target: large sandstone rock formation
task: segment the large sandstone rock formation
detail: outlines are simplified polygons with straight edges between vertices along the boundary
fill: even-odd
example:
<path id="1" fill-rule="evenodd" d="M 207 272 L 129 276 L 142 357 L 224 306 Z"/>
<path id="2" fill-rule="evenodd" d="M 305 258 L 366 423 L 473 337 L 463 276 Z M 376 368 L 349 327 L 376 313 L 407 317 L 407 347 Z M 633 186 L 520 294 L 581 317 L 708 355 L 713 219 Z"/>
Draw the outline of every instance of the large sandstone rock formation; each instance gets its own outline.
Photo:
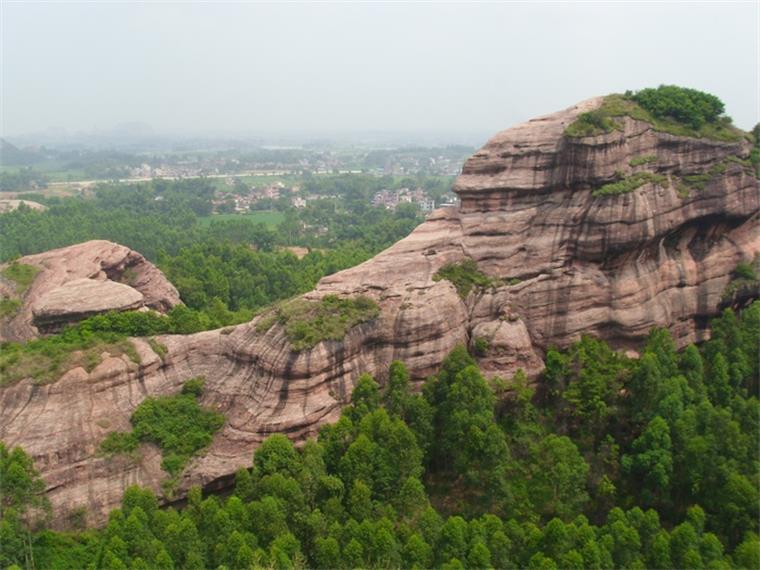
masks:
<path id="1" fill-rule="evenodd" d="M 97 523 L 120 501 L 125 486 L 138 482 L 159 492 L 163 475 L 157 450 L 145 447 L 141 460 L 105 460 L 97 455 L 97 445 L 109 431 L 129 429 L 129 415 L 147 395 L 176 393 L 185 380 L 201 374 L 207 379 L 203 403 L 224 413 L 227 420 L 208 450 L 189 464 L 178 487 L 180 494 L 192 484 L 222 485 L 238 467 L 250 465 L 253 450 L 269 433 L 282 432 L 297 440 L 314 434 L 322 423 L 336 419 L 360 372 L 370 372 L 382 379 L 392 359 L 404 360 L 417 380 L 431 374 L 454 345 L 482 337 L 490 342 L 479 363 L 487 371 L 507 378 L 520 367 L 536 378 L 549 345 L 565 346 L 586 333 L 600 336 L 622 349 L 635 347 L 653 325 L 669 327 L 680 345 L 702 339 L 736 264 L 760 252 L 758 180 L 741 160 L 748 156 L 750 144 L 691 139 L 653 131 L 648 124 L 625 118 L 622 130 L 594 137 L 569 140 L 562 132 L 579 114 L 600 104 L 598 98 L 499 133 L 468 161 L 455 185 L 462 207 L 436 211 L 408 237 L 360 266 L 324 278 L 308 298 L 317 299 L 329 294 L 371 296 L 381 305 L 380 317 L 351 329 L 343 341 L 322 342 L 309 351 L 293 352 L 281 326 L 256 327 L 264 315 L 245 325 L 193 335 L 161 337 L 168 353 L 157 355 L 146 340 L 133 340 L 143 362 L 138 366 L 125 357 L 105 359 L 91 374 L 78 367 L 53 384 L 37 387 L 27 380 L 0 390 L 0 437 L 8 443 L 22 445 L 32 454 L 48 485 L 48 494 L 61 521 L 68 510 L 85 505 Z M 495 281 L 493 287 L 475 290 L 463 300 L 450 282 L 433 278 L 443 265 L 468 258 Z M 594 188 L 643 169 L 667 177 L 662 184 L 646 184 L 627 194 L 594 197 Z M 707 171 L 719 164 L 702 188 L 685 191 L 681 179 Z M 633 157 L 656 156 L 640 166 L 630 166 Z"/>
<path id="2" fill-rule="evenodd" d="M 43 332 L 49 332 L 69 322 L 82 320 L 90 316 L 111 311 L 122 311 L 142 308 L 144 300 L 143 294 L 128 285 L 108 280 L 101 281 L 87 278 L 71 280 L 36 299 L 32 304 L 33 325 Z"/>
<path id="3" fill-rule="evenodd" d="M 36 337 L 41 333 L 53 332 L 65 325 L 102 312 L 127 310 L 145 307 L 165 312 L 181 302 L 176 288 L 165 278 L 162 272 L 140 254 L 124 246 L 103 240 L 94 240 L 80 244 L 20 258 L 17 263 L 34 267 L 38 270 L 33 282 L 21 295 L 21 304 L 16 313 L 0 321 L 0 341 L 25 341 Z M 15 285 L 0 272 L 0 292 L 5 297 L 13 298 L 19 295 Z"/>

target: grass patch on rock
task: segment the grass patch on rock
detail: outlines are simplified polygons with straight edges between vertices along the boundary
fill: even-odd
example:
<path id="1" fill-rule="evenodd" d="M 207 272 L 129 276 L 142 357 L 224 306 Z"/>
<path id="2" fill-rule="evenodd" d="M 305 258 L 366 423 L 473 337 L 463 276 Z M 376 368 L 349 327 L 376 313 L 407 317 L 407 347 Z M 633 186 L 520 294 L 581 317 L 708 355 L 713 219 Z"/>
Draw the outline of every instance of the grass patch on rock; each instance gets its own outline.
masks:
<path id="1" fill-rule="evenodd" d="M 443 279 L 450 281 L 455 287 L 461 298 L 466 298 L 474 287 L 479 287 L 483 288 L 497 285 L 499 281 L 489 277 L 479 270 L 475 261 L 469 258 L 459 262 L 449 263 L 441 267 L 433 277 L 433 281 L 439 281 Z"/>
<path id="2" fill-rule="evenodd" d="M 606 184 L 594 190 L 591 194 L 595 197 L 617 195 L 631 192 L 648 183 L 660 185 L 665 185 L 668 180 L 666 176 L 656 174 L 649 172 L 639 172 L 612 183 Z"/>
<path id="3" fill-rule="evenodd" d="M 261 317 L 256 324 L 255 327 L 256 332 L 260 333 L 264 333 L 268 331 L 273 326 L 278 322 L 278 316 L 276 308 L 275 310 Z"/>
<path id="4" fill-rule="evenodd" d="M 23 343 L 8 342 L 0 344 L 0 385 L 8 385 L 29 377 L 36 383 L 41 384 L 55 381 L 67 370 L 80 366 L 91 372 L 102 360 L 102 354 L 107 353 L 113 356 L 126 355 L 135 363 L 140 363 L 140 358 L 133 344 L 123 336 L 112 334 L 95 334 L 71 327 L 60 334 Z"/>
<path id="5" fill-rule="evenodd" d="M 15 315 L 18 311 L 21 305 L 21 301 L 17 299 L 13 299 L 4 297 L 0 301 L 0 318 L 10 317 Z"/>
<path id="6" fill-rule="evenodd" d="M 131 336 L 148 336 L 162 334 L 195 332 L 196 328 L 185 323 L 186 307 L 178 306 L 167 316 L 152 312 L 131 311 L 107 313 L 91 317 L 68 327 L 57 334 L 23 343 L 1 343 L 0 348 L 0 385 L 6 385 L 25 378 L 31 378 L 39 384 L 54 381 L 67 370 L 81 365 L 89 372 L 101 362 L 101 353 L 106 352 L 114 356 L 125 354 L 135 363 L 140 363 L 140 358 L 133 344 L 127 338 Z M 163 359 L 168 352 L 165 346 L 153 338 L 148 338 L 147 342 L 156 354 Z M 8 311 L 13 308 L 13 303 L 6 303 Z"/>
<path id="7" fill-rule="evenodd" d="M 106 457 L 111 457 L 120 454 L 134 454 L 139 446 L 139 442 L 134 433 L 135 432 L 110 432 L 101 442 L 99 446 L 99 452 Z"/>
<path id="8" fill-rule="evenodd" d="M 136 408 L 130 419 L 133 428 L 131 432 L 110 432 L 99 445 L 99 452 L 106 456 L 135 453 L 140 443 L 151 443 L 157 445 L 162 451 L 162 467 L 171 477 L 171 481 L 176 481 L 190 458 L 209 445 L 214 435 L 224 424 L 224 415 L 202 408 L 197 401 L 202 392 L 204 381 L 201 376 L 188 381 L 180 393 L 172 396 L 149 397 Z"/>
<path id="9" fill-rule="evenodd" d="M 357 325 L 377 318 L 380 312 L 378 305 L 370 297 L 362 296 L 346 298 L 335 295 L 328 295 L 319 300 L 309 300 L 299 297 L 276 306 L 271 314 L 263 316 L 256 326 L 257 332 L 265 332 L 277 322 L 282 325 L 293 350 L 299 351 L 311 348 L 320 342 L 327 340 L 341 341 L 349 330 Z"/>
<path id="10" fill-rule="evenodd" d="M 165 357 L 168 353 L 168 348 L 162 343 L 158 341 L 154 338 L 148 338 L 147 342 L 153 351 L 153 352 L 157 354 L 162 361 L 163 361 Z"/>
<path id="11" fill-rule="evenodd" d="M 680 136 L 735 142 L 744 138 L 744 132 L 733 126 L 730 119 L 722 115 L 713 117 L 699 124 L 681 119 L 669 112 L 669 107 L 662 106 L 662 112 L 650 111 L 635 99 L 639 95 L 629 92 L 625 94 L 614 94 L 606 96 L 599 108 L 589 112 L 580 114 L 575 121 L 566 128 L 564 134 L 572 139 L 599 135 L 622 129 L 621 118 L 626 116 L 649 123 L 654 130 Z M 658 109 L 653 103 L 652 109 Z"/>
<path id="12" fill-rule="evenodd" d="M 632 158 L 629 162 L 630 167 L 635 167 L 651 163 L 656 162 L 657 158 L 655 155 L 643 155 Z"/>
<path id="13" fill-rule="evenodd" d="M 580 138 L 609 133 L 621 127 L 604 108 L 604 104 L 598 109 L 580 114 L 575 121 L 565 129 L 564 134 L 569 137 L 576 138 Z"/>
<path id="14" fill-rule="evenodd" d="M 705 172 L 682 176 L 677 183 L 677 187 L 679 190 L 679 194 L 683 197 L 687 196 L 691 190 L 702 191 L 714 179 L 721 175 L 725 174 L 730 165 L 737 164 L 749 171 L 752 169 L 752 165 L 749 161 L 733 155 L 729 155 L 720 162 L 714 164 Z"/>
<path id="15" fill-rule="evenodd" d="M 2 269 L 2 276 L 15 283 L 17 294 L 22 295 L 27 290 L 34 280 L 37 275 L 41 270 L 39 268 L 29 265 L 16 262 L 12 262 L 6 267 Z"/>

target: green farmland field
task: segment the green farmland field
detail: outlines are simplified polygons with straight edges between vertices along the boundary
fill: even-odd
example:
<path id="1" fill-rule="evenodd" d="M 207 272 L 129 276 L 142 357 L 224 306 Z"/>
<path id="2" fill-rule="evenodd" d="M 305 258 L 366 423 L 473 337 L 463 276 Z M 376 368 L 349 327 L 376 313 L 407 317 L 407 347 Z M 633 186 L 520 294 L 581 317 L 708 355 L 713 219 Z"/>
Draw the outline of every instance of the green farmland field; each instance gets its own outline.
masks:
<path id="1" fill-rule="evenodd" d="M 284 219 L 284 215 L 280 212 L 267 210 L 242 214 L 215 214 L 208 216 L 199 217 L 200 223 L 206 225 L 216 221 L 241 220 L 246 220 L 254 222 L 261 222 L 273 228 Z"/>

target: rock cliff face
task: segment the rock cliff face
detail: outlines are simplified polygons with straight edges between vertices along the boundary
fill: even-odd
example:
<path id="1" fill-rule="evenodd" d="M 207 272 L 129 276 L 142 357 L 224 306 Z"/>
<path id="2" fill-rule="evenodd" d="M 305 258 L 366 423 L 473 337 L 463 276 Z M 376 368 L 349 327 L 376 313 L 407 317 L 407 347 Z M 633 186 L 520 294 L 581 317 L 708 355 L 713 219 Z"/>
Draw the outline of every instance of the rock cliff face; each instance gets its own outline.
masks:
<path id="1" fill-rule="evenodd" d="M 291 350 L 282 326 L 256 327 L 267 314 L 241 326 L 182 337 L 169 336 L 158 339 L 169 351 L 160 357 L 141 338 L 133 341 L 142 359 L 139 365 L 124 357 L 106 358 L 91 374 L 78 367 L 53 384 L 36 386 L 27 380 L 0 390 L 0 437 L 8 444 L 25 446 L 42 472 L 59 521 L 64 522 L 67 511 L 85 505 L 93 517 L 91 523 L 102 522 L 108 510 L 118 504 L 126 485 L 137 483 L 160 491 L 160 454 L 146 445 L 139 461 L 102 459 L 96 449 L 107 432 L 128 429 L 131 411 L 148 395 L 176 393 L 185 380 L 203 374 L 207 380 L 202 403 L 225 414 L 227 421 L 205 453 L 188 464 L 179 486 L 180 496 L 191 484 L 219 485 L 240 467 L 250 465 L 252 451 L 269 433 L 282 432 L 297 440 L 314 434 L 321 424 L 337 418 L 360 372 L 374 373 L 381 381 L 392 359 L 403 360 L 417 380 L 431 374 L 454 345 L 488 339 L 488 349 L 479 361 L 485 371 L 508 378 L 521 367 L 534 379 L 542 368 L 542 356 L 549 345 L 565 346 L 587 333 L 602 337 L 621 349 L 633 348 L 653 326 L 668 326 L 680 344 L 703 339 L 735 266 L 760 252 L 758 180 L 742 160 L 749 156 L 749 144 L 698 140 L 656 132 L 646 123 L 625 119 L 621 130 L 595 137 L 568 139 L 562 132 L 580 113 L 597 107 L 599 98 L 499 133 L 468 161 L 455 185 L 462 207 L 437 210 L 408 237 L 360 266 L 324 278 L 307 298 L 318 299 L 328 294 L 372 296 L 381 306 L 380 317 L 351 329 L 342 342 L 328 341 L 298 353 Z M 441 266 L 470 258 L 495 282 L 493 287 L 475 289 L 463 300 L 449 281 L 433 279 Z M 641 170 L 659 176 L 631 192 L 618 195 L 595 195 L 594 189 Z"/>
<path id="2" fill-rule="evenodd" d="M 138 253 L 118 244 L 101 240 L 94 240 L 80 244 L 20 258 L 17 263 L 35 268 L 37 272 L 28 288 L 21 293 L 20 306 L 14 314 L 0 320 L 0 341 L 22 341 L 34 338 L 41 333 L 53 332 L 65 325 L 102 312 L 127 310 L 145 307 L 165 312 L 181 302 L 176 289 L 155 266 Z M 18 297 L 17 286 L 8 279 L 0 276 L 0 293 L 11 298 Z"/>

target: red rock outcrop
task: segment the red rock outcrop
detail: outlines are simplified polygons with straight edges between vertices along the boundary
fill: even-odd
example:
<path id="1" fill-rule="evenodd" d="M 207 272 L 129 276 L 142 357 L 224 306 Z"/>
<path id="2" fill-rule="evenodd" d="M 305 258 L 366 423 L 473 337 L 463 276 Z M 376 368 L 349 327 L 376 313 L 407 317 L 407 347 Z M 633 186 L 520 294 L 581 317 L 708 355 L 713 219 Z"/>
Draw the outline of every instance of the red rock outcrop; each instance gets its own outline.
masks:
<path id="1" fill-rule="evenodd" d="M 51 332 L 64 325 L 101 312 L 126 310 L 147 307 L 164 313 L 181 302 L 177 290 L 165 277 L 162 272 L 140 254 L 124 246 L 103 240 L 94 240 L 83 243 L 20 258 L 17 263 L 31 266 L 39 270 L 30 286 L 22 294 L 20 307 L 14 315 L 0 320 L 0 341 L 23 341 L 37 337 L 40 333 Z M 11 297 L 16 296 L 15 285 L 7 279 L 0 278 L 0 294 Z"/>
<path id="2" fill-rule="evenodd" d="M 508 377 L 521 367 L 535 378 L 542 368 L 542 356 L 549 345 L 565 346 L 586 333 L 603 337 L 619 348 L 634 348 L 654 325 L 669 327 L 680 344 L 702 339 L 735 266 L 760 252 L 758 180 L 742 161 L 749 155 L 749 144 L 694 139 L 657 132 L 645 123 L 625 118 L 621 131 L 575 140 L 562 134 L 577 115 L 600 104 L 598 98 L 499 133 L 468 161 L 455 185 L 462 207 L 437 210 L 407 238 L 357 267 L 326 277 L 307 298 L 318 299 L 327 294 L 371 296 L 381 305 L 380 317 L 351 329 L 343 341 L 324 341 L 310 350 L 292 352 L 281 325 L 257 333 L 258 320 L 227 329 L 158 339 L 169 350 L 161 357 L 141 338 L 133 341 L 143 361 L 138 366 L 125 357 L 107 359 L 89 374 L 81 368 L 72 370 L 54 384 L 37 386 L 28 380 L 0 389 L 0 438 L 31 453 L 45 478 L 59 521 L 71 509 L 85 505 L 96 523 L 103 521 L 107 510 L 117 505 L 127 484 L 140 483 L 160 492 L 160 458 L 155 449 L 145 449 L 140 462 L 99 458 L 96 447 L 109 431 L 128 429 L 131 412 L 148 395 L 175 393 L 186 379 L 203 374 L 207 380 L 202 403 L 225 414 L 227 421 L 205 453 L 190 462 L 179 485 L 180 494 L 192 484 L 213 485 L 250 463 L 253 450 L 269 433 L 280 432 L 299 440 L 337 417 L 360 373 L 369 372 L 382 379 L 392 359 L 404 360 L 416 380 L 430 375 L 454 346 L 480 337 L 490 341 L 480 364 L 489 373 Z M 452 283 L 433 278 L 444 264 L 471 258 L 496 284 L 461 299 Z M 666 177 L 622 195 L 594 196 L 599 186 L 642 170 Z M 713 171 L 701 188 L 684 189 L 683 177 Z M 639 166 L 631 166 L 632 158 L 655 156 Z"/>

